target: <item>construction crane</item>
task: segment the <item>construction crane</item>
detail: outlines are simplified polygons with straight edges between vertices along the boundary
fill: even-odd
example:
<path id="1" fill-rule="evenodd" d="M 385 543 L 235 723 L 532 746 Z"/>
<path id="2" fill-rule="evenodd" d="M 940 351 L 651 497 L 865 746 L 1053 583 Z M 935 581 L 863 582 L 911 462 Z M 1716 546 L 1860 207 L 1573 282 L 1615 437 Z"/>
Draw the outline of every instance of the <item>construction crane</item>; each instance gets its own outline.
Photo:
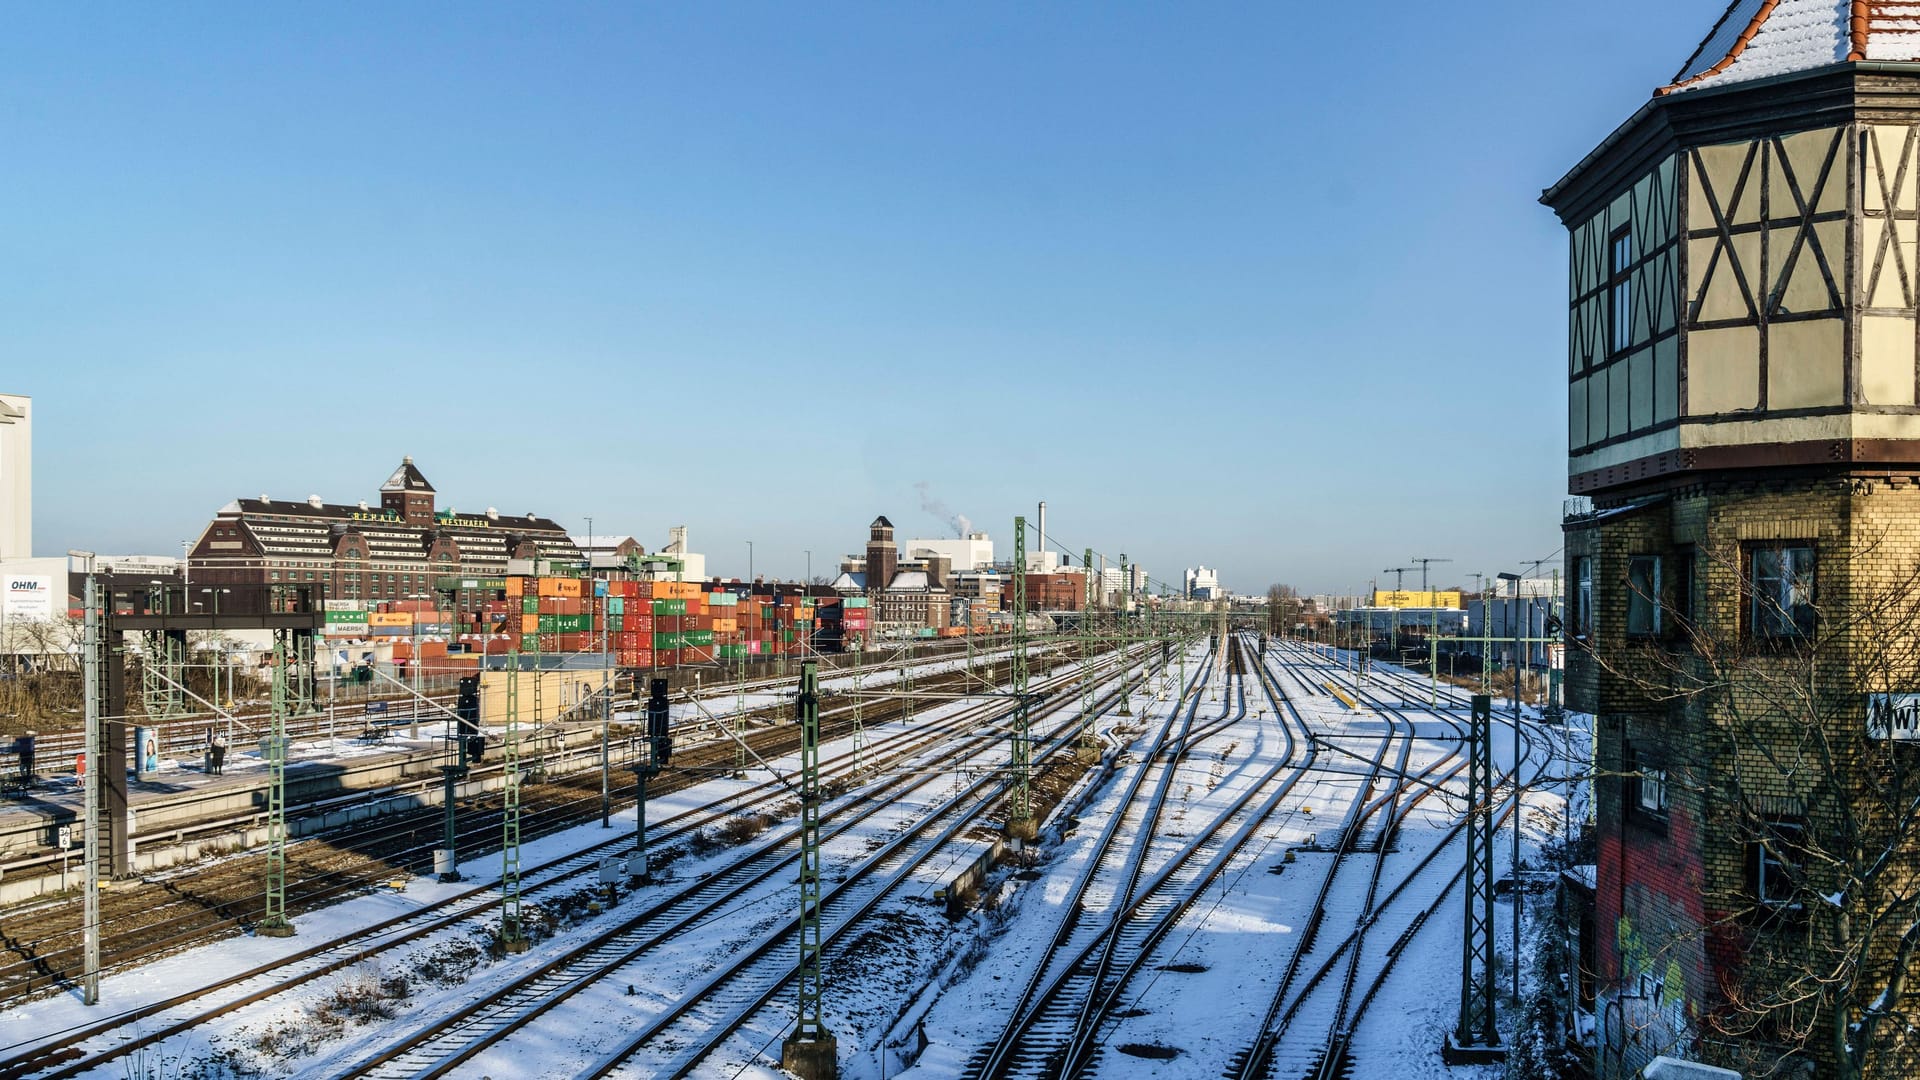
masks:
<path id="1" fill-rule="evenodd" d="M 1404 574 L 1419 568 L 1412 566 L 1389 568 L 1384 569 L 1381 573 L 1394 573 L 1396 577 L 1396 584 L 1395 588 L 1396 598 L 1404 592 Z"/>
<path id="2" fill-rule="evenodd" d="M 1422 576 L 1422 592 L 1429 592 L 1428 579 L 1428 566 L 1433 563 L 1446 563 L 1454 560 L 1448 558 L 1411 557 L 1409 561 L 1420 564 Z"/>

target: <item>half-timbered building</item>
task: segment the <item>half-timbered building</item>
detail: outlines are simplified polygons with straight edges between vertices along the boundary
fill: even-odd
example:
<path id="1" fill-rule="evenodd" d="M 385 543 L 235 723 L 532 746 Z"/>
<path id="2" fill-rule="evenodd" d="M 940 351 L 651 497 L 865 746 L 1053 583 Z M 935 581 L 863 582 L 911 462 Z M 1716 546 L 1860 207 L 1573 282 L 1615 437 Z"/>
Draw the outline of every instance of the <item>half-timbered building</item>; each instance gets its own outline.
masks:
<path id="1" fill-rule="evenodd" d="M 1666 85 L 1543 196 L 1570 232 L 1569 311 L 1568 704 L 1596 715 L 1598 865 L 1575 1005 L 1591 1012 L 1596 1073 L 1633 1078 L 1658 1054 L 1720 1061 L 1755 1075 L 1917 1076 L 1904 987 L 1920 925 L 1912 894 L 1919 833 L 1898 800 L 1914 786 L 1916 744 L 1870 723 L 1877 700 L 1889 716 L 1920 691 L 1920 628 L 1904 617 L 1920 571 L 1920 251 L 1920 4 L 1859 0 L 1737 0 Z"/>

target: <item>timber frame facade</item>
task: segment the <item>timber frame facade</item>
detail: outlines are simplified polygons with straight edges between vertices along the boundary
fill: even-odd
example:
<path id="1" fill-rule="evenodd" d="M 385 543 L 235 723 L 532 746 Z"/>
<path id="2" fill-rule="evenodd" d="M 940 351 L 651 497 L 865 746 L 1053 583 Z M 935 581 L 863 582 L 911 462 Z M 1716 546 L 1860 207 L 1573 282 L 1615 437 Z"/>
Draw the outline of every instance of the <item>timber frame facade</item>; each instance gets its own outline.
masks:
<path id="1" fill-rule="evenodd" d="M 1891 966 L 1914 969 L 1893 938 L 1920 859 L 1920 835 L 1889 819 L 1877 799 L 1920 774 L 1920 744 L 1864 734 L 1870 694 L 1920 694 L 1920 624 L 1861 629 L 1920 578 L 1920 96 L 1920 64 L 1852 62 L 1654 97 L 1542 197 L 1569 229 L 1569 492 L 1592 500 L 1567 514 L 1567 705 L 1595 715 L 1597 842 L 1591 957 L 1597 1076 L 1626 1080 L 1661 1053 L 1697 1057 L 1776 1076 L 1838 1076 L 1846 1026 L 1862 1018 L 1844 999 L 1763 1016 L 1751 1004 L 1799 968 L 1818 968 L 1835 957 L 1834 915 L 1808 899 L 1831 895 L 1876 908 L 1859 949 L 1859 970 L 1883 979 Z M 1856 868 L 1823 865 L 1819 839 L 1849 831 L 1850 840 L 1886 841 L 1898 870 L 1855 897 Z M 1920 1046 L 1905 1032 L 1887 1035 L 1876 1076 L 1920 1076 Z"/>

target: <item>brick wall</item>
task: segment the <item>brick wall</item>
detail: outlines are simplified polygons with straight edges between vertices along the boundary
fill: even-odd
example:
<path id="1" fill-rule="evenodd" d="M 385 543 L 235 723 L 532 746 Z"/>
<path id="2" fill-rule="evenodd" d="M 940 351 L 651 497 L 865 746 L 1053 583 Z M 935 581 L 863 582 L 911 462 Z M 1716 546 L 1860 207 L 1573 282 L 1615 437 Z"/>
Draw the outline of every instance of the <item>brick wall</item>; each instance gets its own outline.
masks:
<path id="1" fill-rule="evenodd" d="M 1797 966 L 1828 964 L 1834 913 L 1816 909 L 1794 919 L 1765 916 L 1752 897 L 1749 847 L 1770 818 L 1801 820 L 1815 836 L 1880 827 L 1881 788 L 1920 773 L 1920 747 L 1864 741 L 1865 694 L 1878 689 L 1920 693 L 1920 598 L 1920 486 L 1887 480 L 1809 477 L 1712 486 L 1568 527 L 1569 580 L 1582 557 L 1593 558 L 1595 624 L 1591 642 L 1569 649 L 1568 703 L 1597 715 L 1595 805 L 1600 857 L 1595 900 L 1596 962 L 1602 982 L 1601 1076 L 1629 1077 L 1659 1052 L 1699 1053 L 1695 1038 L 1713 1039 L 1729 994 L 1749 994 Z M 1750 596 L 1744 584 L 1753 545 L 1800 540 L 1814 547 L 1818 647 L 1782 646 L 1750 638 Z M 1693 561 L 1696 635 L 1681 628 L 1652 641 L 1627 639 L 1627 564 L 1636 555 Z M 1665 813 L 1644 813 L 1635 807 L 1637 769 L 1664 769 L 1669 795 Z M 1671 619 L 1686 612 L 1675 572 L 1662 575 Z M 1805 880 L 1815 892 L 1838 890 L 1840 879 L 1815 863 Z M 1831 1043 L 1820 1037 L 1809 1048 L 1820 1076 L 1831 1068 Z M 1920 835 L 1910 835 L 1901 859 L 1909 878 L 1920 855 Z M 1883 968 L 1891 958 L 1893 926 L 1870 952 Z M 1892 1075 L 1916 1075 L 1908 1049 L 1900 1048 Z"/>

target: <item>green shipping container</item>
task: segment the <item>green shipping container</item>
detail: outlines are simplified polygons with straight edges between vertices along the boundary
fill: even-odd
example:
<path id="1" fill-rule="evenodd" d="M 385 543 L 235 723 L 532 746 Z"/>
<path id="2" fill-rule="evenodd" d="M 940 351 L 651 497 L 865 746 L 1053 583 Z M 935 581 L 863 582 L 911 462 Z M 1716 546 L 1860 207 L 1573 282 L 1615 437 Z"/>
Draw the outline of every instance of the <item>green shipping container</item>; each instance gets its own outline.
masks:
<path id="1" fill-rule="evenodd" d="M 538 651 L 539 647 L 539 642 L 538 635 L 532 634 L 527 634 L 520 637 L 520 646 L 521 651 Z"/>
<path id="2" fill-rule="evenodd" d="M 686 612 L 686 601 L 682 599 L 656 600 L 652 602 L 653 615 L 684 616 Z"/>
<path id="3" fill-rule="evenodd" d="M 685 634 L 681 632 L 657 632 L 653 636 L 654 648 L 658 650 L 679 649 L 682 645 Z"/>
<path id="4" fill-rule="evenodd" d="M 842 606 L 850 608 L 865 608 L 869 606 L 869 602 L 868 598 L 862 597 L 849 597 L 842 600 Z"/>
<path id="5" fill-rule="evenodd" d="M 710 646 L 714 644 L 713 630 L 701 630 L 699 631 L 688 631 L 684 632 L 685 645 L 692 646 Z"/>
<path id="6" fill-rule="evenodd" d="M 325 623 L 349 623 L 366 624 L 368 620 L 368 612 L 364 610 L 330 610 L 325 612 Z"/>
<path id="7" fill-rule="evenodd" d="M 522 598 L 522 602 L 521 612 L 524 614 L 539 614 L 539 598 L 536 596 L 527 596 Z"/>

